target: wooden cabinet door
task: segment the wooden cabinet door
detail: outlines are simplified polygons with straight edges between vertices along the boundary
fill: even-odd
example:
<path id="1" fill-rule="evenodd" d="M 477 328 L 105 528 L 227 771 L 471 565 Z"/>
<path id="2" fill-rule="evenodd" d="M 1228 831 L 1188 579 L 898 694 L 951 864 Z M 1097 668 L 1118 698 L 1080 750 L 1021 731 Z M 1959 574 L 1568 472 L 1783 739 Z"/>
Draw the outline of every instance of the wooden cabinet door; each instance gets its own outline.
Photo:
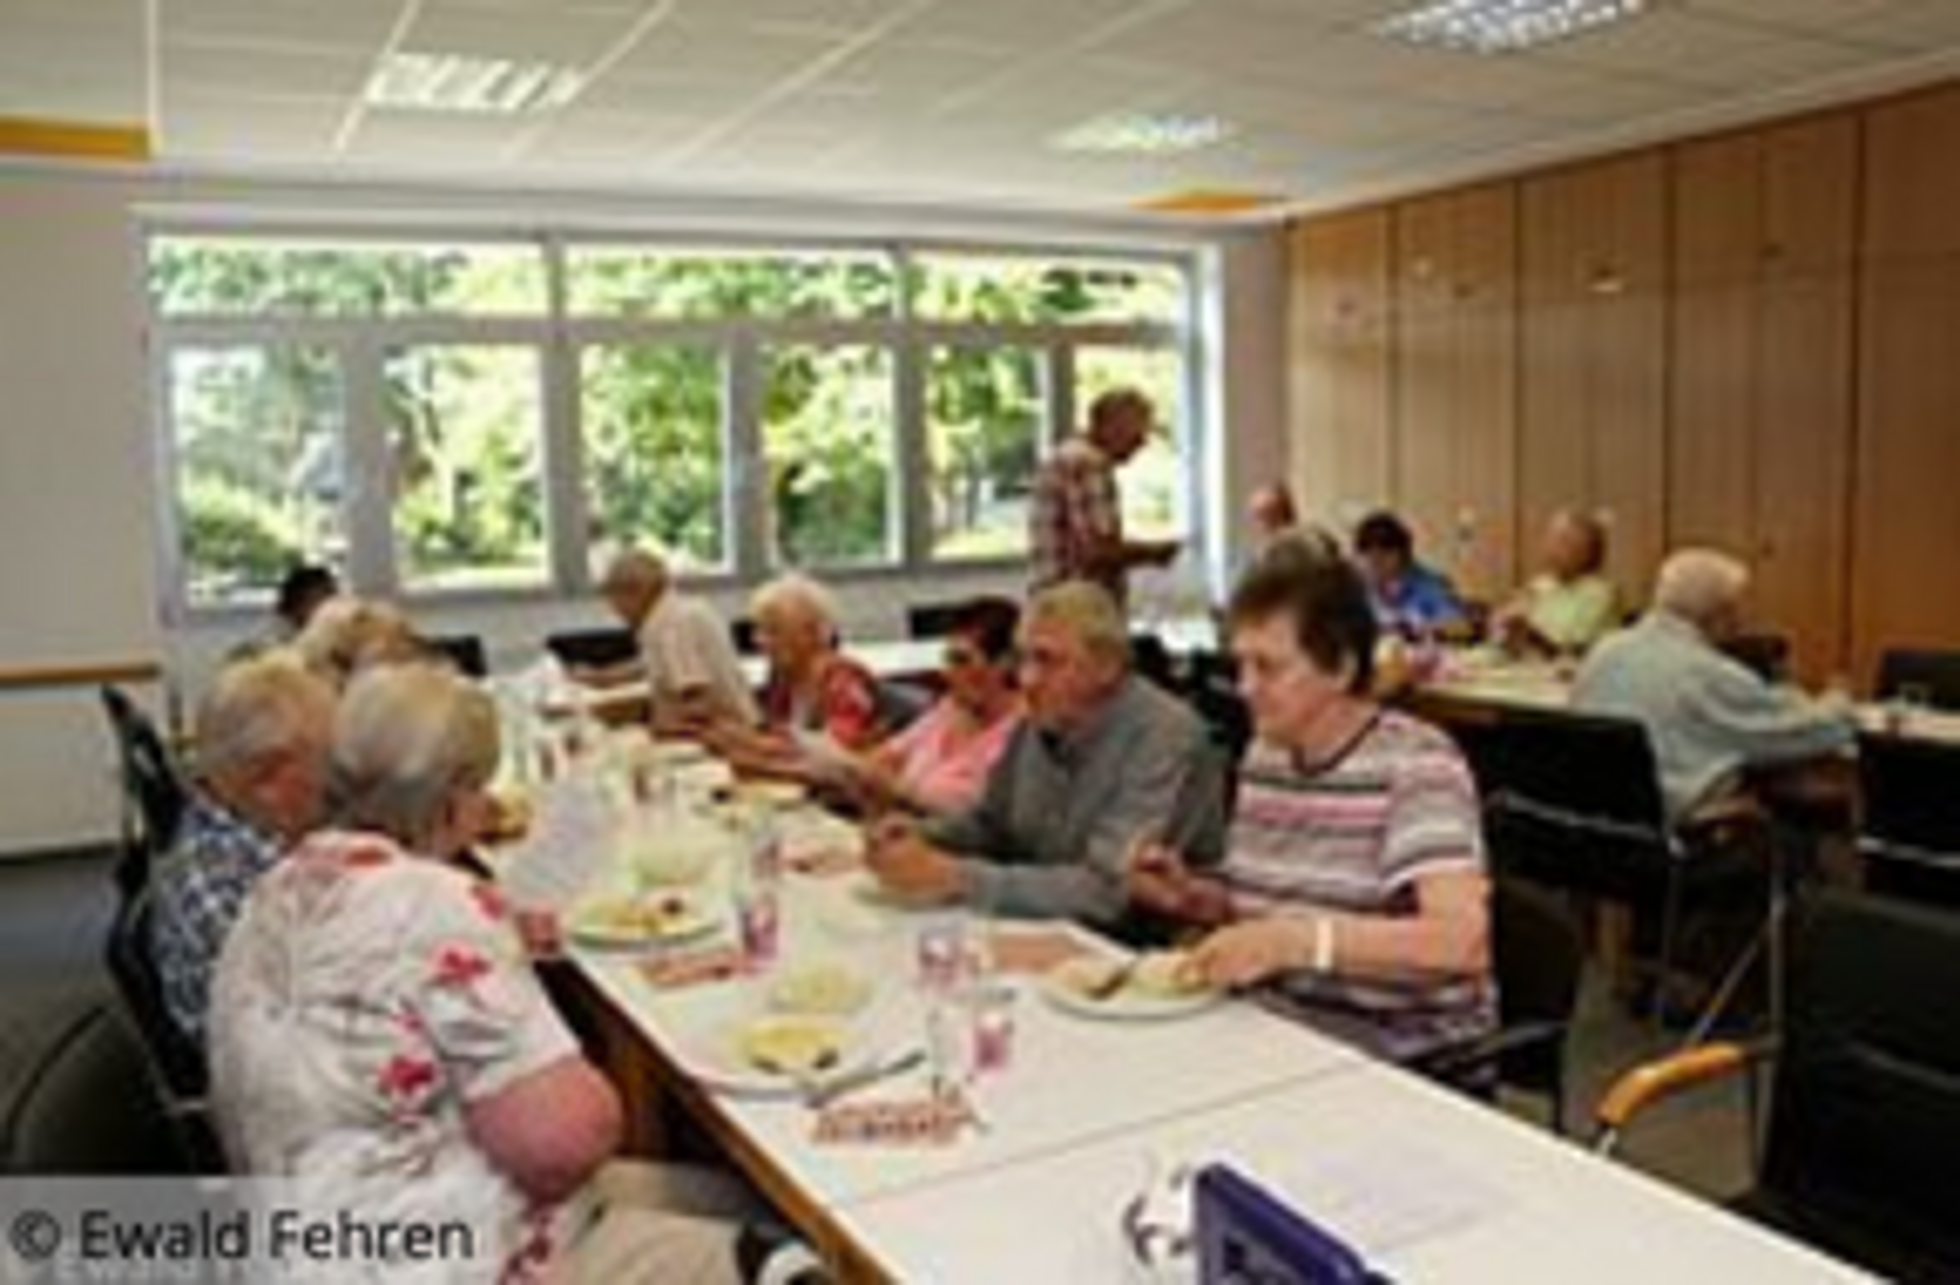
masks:
<path id="1" fill-rule="evenodd" d="M 1764 236 L 1757 321 L 1753 440 L 1756 608 L 1764 619 L 1792 635 L 1797 676 L 1817 685 L 1845 671 L 1851 463 L 1854 427 L 1856 233 L 1859 124 L 1846 112 L 1771 129 L 1763 137 Z"/>
<path id="2" fill-rule="evenodd" d="M 1852 271 L 1857 135 L 1856 119 L 1843 114 L 1691 144 L 1673 152 L 1673 283 L 1669 348 L 1668 544 L 1712 544 L 1744 558 L 1755 572 L 1755 612 L 1762 623 L 1792 636 L 1800 675 L 1818 682 L 1842 666 L 1848 456 L 1851 437 Z"/>
<path id="3" fill-rule="evenodd" d="M 1631 603 L 1644 599 L 1664 539 L 1666 364 L 1664 161 L 1660 153 L 1650 152 L 1528 180 L 1523 187 L 1522 413 L 1519 444 L 1522 538 L 1529 541 L 1556 509 L 1574 505 L 1596 510 L 1610 526 L 1612 549 L 1607 568 Z"/>
<path id="4" fill-rule="evenodd" d="M 1883 105 L 1866 114 L 1865 255 L 1860 322 L 1858 439 L 1853 539 L 1857 571 L 1853 599 L 1853 658 L 1859 674 L 1868 680 L 1883 647 L 1904 645 L 1960 646 L 1960 351 L 1960 163 L 1960 87 Z"/>
<path id="5" fill-rule="evenodd" d="M 1756 402 L 1760 373 L 1760 250 L 1762 243 L 1762 149 L 1760 136 L 1751 132 L 1678 147 L 1672 155 L 1673 262 L 1669 344 L 1668 545 L 1707 544 L 1752 558 L 1756 541 Z"/>
<path id="6" fill-rule="evenodd" d="M 1489 600 L 1507 595 L 1516 577 L 1516 188 L 1502 184 L 1409 203 L 1396 211 L 1396 418 L 1392 456 L 1395 506 L 1416 526 L 1424 559 L 1446 570 L 1465 592 Z"/>
<path id="7" fill-rule="evenodd" d="M 1390 490 L 1390 371 L 1389 277 L 1390 215 L 1384 208 L 1306 221 L 1294 229 L 1291 260 L 1293 320 L 1290 454 L 1294 486 L 1309 519 L 1344 529 L 1366 510 L 1384 502 Z"/>

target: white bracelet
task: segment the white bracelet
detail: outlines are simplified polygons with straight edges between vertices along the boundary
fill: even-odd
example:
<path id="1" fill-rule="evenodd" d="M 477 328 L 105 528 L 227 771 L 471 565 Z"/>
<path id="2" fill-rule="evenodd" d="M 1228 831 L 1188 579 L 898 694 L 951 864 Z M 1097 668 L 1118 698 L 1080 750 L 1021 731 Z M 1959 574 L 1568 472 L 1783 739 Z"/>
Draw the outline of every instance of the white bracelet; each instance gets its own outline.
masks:
<path id="1" fill-rule="evenodd" d="M 1314 973 L 1324 975 L 1332 973 L 1335 962 L 1335 935 L 1333 919 L 1322 914 L 1314 919 L 1311 968 Z"/>

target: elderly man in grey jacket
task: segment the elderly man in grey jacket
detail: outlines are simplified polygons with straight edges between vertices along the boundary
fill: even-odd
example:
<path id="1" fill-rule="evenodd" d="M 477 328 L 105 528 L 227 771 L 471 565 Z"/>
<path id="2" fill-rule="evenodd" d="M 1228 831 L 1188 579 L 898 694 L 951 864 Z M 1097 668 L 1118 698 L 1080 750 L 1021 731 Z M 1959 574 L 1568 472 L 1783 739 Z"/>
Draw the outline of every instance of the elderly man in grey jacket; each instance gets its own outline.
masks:
<path id="1" fill-rule="evenodd" d="M 867 863 L 886 888 L 904 899 L 963 903 L 982 912 L 1006 916 L 1071 918 L 1104 928 L 1117 923 L 1126 905 L 1124 877 L 1128 855 L 1137 841 L 1166 842 L 1206 862 L 1222 852 L 1224 824 L 1223 765 L 1201 722 L 1184 704 L 1130 673 L 1127 627 L 1115 601 L 1099 587 L 1078 581 L 1056 585 L 1033 598 L 1021 627 L 1020 677 L 1029 715 L 998 763 L 979 802 L 967 812 L 920 826 L 898 819 L 873 825 Z"/>
<path id="2" fill-rule="evenodd" d="M 1850 751 L 1857 729 L 1847 702 L 1810 699 L 1795 690 L 1772 685 L 1720 650 L 1720 644 L 1737 631 L 1749 579 L 1747 569 L 1737 560 L 1713 550 L 1689 549 L 1670 555 L 1659 572 L 1651 608 L 1637 624 L 1601 642 L 1578 672 L 1572 703 L 1583 711 L 1635 719 L 1646 727 L 1655 751 L 1665 803 L 1676 820 L 1685 817 L 1739 785 L 1746 770 L 1800 763 Z"/>

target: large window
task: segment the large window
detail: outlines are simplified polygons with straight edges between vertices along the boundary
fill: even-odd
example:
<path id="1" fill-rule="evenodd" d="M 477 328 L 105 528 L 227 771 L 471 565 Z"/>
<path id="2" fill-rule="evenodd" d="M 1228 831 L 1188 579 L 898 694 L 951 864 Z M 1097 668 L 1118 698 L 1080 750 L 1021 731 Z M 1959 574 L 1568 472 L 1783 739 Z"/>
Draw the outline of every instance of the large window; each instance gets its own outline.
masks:
<path id="1" fill-rule="evenodd" d="M 592 550 L 632 542 L 660 549 L 685 574 L 752 579 L 786 566 L 832 573 L 1012 563 L 1026 557 L 1028 493 L 1040 461 L 1102 390 L 1132 384 L 1153 398 L 1165 430 L 1123 475 L 1126 518 L 1139 533 L 1189 534 L 1198 437 L 1191 413 L 1190 260 L 1180 255 L 1053 253 L 890 246 L 736 245 L 543 235 L 523 238 L 296 235 L 198 227 L 153 232 L 149 259 L 178 603 L 198 610 L 259 602 L 292 560 L 328 561 L 364 592 L 413 596 L 585 590 Z"/>

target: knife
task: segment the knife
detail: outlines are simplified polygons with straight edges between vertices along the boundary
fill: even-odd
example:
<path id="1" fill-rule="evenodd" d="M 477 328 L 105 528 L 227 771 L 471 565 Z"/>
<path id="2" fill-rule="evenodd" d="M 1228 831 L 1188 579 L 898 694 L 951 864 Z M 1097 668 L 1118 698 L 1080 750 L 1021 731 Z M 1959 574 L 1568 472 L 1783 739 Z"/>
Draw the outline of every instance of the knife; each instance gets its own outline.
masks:
<path id="1" fill-rule="evenodd" d="M 874 1063 L 831 1079 L 804 1094 L 805 1105 L 816 1110 L 825 1110 L 847 1095 L 874 1084 L 906 1073 L 924 1064 L 928 1058 L 924 1049 L 914 1049 L 880 1063 Z"/>

